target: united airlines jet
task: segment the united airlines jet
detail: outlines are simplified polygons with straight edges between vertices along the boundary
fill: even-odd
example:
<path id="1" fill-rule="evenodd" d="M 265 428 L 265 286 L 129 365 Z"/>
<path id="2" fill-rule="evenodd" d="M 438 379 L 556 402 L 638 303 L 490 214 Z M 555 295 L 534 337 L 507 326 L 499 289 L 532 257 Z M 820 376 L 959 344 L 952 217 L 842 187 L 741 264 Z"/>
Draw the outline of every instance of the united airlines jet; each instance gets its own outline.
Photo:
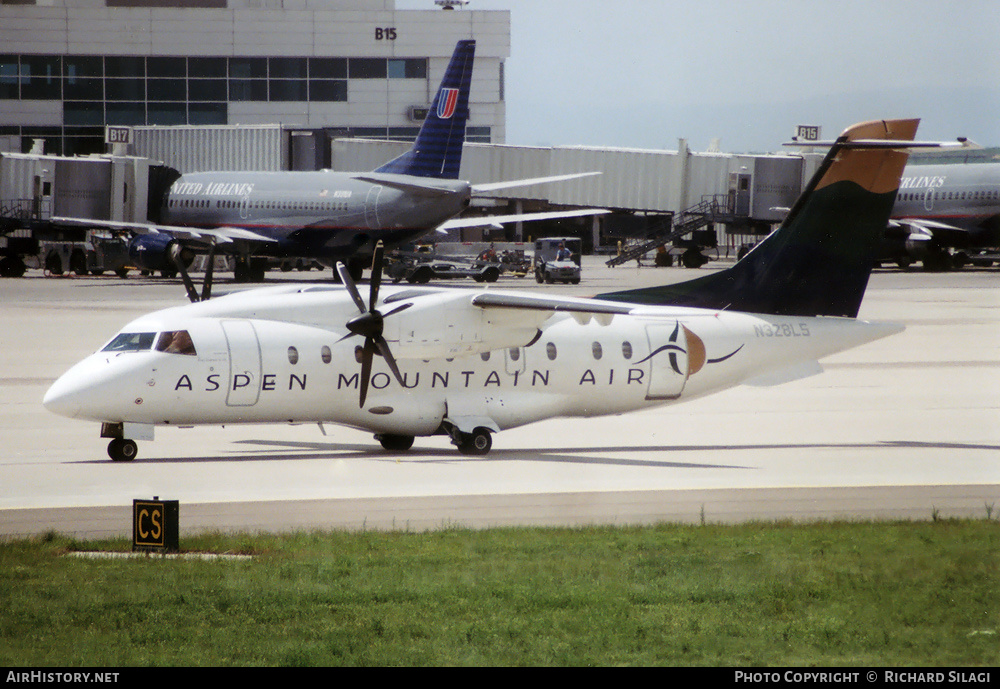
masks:
<path id="1" fill-rule="evenodd" d="M 129 245 L 130 259 L 140 268 L 171 273 L 184 272 L 198 249 L 236 254 L 236 281 L 257 281 L 263 278 L 262 262 L 251 257 L 313 258 L 329 265 L 342 261 L 356 280 L 370 262 L 378 241 L 388 250 L 433 231 L 459 227 L 494 226 L 499 223 L 593 214 L 597 211 L 573 211 L 455 220 L 477 192 L 578 177 L 571 175 L 478 185 L 458 179 L 469 109 L 469 95 L 476 41 L 460 40 L 457 44 L 442 81 L 411 150 L 371 172 L 350 173 L 329 171 L 225 172 L 200 172 L 180 175 L 167 190 L 156 223 L 121 223 L 75 218 L 52 218 L 53 222 L 132 231 L 134 235 Z"/>

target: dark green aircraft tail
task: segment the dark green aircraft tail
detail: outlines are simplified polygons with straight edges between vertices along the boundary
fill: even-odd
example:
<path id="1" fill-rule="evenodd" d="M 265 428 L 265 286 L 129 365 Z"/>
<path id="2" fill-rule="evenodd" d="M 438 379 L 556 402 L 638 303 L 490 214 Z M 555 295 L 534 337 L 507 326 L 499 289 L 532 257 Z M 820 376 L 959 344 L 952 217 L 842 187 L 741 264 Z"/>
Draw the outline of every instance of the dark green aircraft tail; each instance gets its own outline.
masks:
<path id="1" fill-rule="evenodd" d="M 839 137 L 780 227 L 731 268 L 679 284 L 602 294 L 597 299 L 642 304 L 687 306 L 777 315 L 856 317 L 876 258 L 878 244 L 886 228 L 908 154 L 906 144 L 914 139 L 919 119 L 872 121 L 852 126 Z"/>

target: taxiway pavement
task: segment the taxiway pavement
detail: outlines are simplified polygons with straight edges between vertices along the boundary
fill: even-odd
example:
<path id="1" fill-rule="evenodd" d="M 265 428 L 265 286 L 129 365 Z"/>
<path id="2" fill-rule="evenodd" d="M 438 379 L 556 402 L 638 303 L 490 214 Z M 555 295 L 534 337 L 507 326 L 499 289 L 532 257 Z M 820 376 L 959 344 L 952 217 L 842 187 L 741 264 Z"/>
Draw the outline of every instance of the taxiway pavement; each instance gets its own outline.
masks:
<path id="1" fill-rule="evenodd" d="M 459 455 L 445 437 L 419 438 L 410 453 L 391 456 L 367 433 L 327 425 L 325 436 L 316 425 L 242 426 L 157 429 L 155 442 L 140 442 L 140 458 L 130 463 L 111 463 L 96 424 L 58 418 L 40 406 L 45 390 L 58 375 L 98 348 L 134 316 L 186 300 L 180 281 L 129 277 L 44 278 L 39 270 L 0 283 L 0 536 L 25 536 L 54 530 L 84 538 L 130 535 L 132 499 L 179 499 L 182 532 L 389 528 L 419 530 L 453 526 L 631 524 L 789 519 L 919 519 L 1000 516 L 1000 271 L 974 269 L 950 273 L 875 271 L 860 317 L 904 323 L 904 333 L 825 359 L 822 375 L 771 388 L 739 387 L 700 400 L 628 415 L 591 419 L 556 419 L 497 434 L 491 454 L 481 459 Z M 599 258 L 587 257 L 580 286 L 538 285 L 531 279 L 502 278 L 496 287 L 579 295 L 688 279 L 696 272 L 680 268 L 605 267 Z M 268 273 L 268 281 L 326 279 L 329 273 Z M 479 284 L 451 281 L 448 286 L 474 288 Z"/>

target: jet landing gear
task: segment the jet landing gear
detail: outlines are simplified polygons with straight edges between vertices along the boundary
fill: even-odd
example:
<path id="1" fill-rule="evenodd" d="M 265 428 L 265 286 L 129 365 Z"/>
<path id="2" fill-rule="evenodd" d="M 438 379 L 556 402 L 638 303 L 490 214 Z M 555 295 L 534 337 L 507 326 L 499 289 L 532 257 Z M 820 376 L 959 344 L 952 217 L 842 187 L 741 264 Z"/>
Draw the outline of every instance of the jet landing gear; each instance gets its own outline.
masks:
<path id="1" fill-rule="evenodd" d="M 128 462 L 134 460 L 138 453 L 138 448 L 135 440 L 125 437 L 125 424 L 119 423 L 102 423 L 101 437 L 111 439 L 107 449 L 109 457 L 116 462 Z M 141 439 L 153 439 L 150 434 L 139 429 L 137 436 Z M 135 434 L 137 429 L 134 424 L 130 424 L 129 435 Z"/>
<path id="2" fill-rule="evenodd" d="M 456 430 L 452 436 L 452 441 L 457 447 L 460 453 L 467 455 L 482 456 L 488 454 L 492 446 L 492 437 L 489 429 L 482 427 L 477 427 L 470 433 L 463 433 Z"/>
<path id="3" fill-rule="evenodd" d="M 450 432 L 453 442 L 462 454 L 477 456 L 487 455 L 492 446 L 492 436 L 489 429 L 482 427 L 478 427 L 471 433 L 463 433 L 455 429 Z M 381 444 L 385 450 L 392 452 L 404 452 L 410 449 L 414 442 L 414 436 L 381 433 L 374 436 Z"/>
<path id="4" fill-rule="evenodd" d="M 137 455 L 137 444 L 134 440 L 122 438 L 115 438 L 109 444 L 107 449 L 109 456 L 113 461 L 118 462 L 132 461 Z"/>
<path id="5" fill-rule="evenodd" d="M 392 451 L 404 452 L 410 449 L 414 442 L 414 436 L 407 435 L 387 434 L 375 434 L 375 439 L 379 441 L 385 450 Z"/>

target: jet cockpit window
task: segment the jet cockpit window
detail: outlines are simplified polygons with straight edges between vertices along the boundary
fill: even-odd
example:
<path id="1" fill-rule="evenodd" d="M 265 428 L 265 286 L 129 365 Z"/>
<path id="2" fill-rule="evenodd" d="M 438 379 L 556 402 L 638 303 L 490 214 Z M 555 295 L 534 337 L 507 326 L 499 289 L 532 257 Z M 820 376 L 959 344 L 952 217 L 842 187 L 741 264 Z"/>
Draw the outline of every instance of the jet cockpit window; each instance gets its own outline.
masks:
<path id="1" fill-rule="evenodd" d="M 189 334 L 185 329 L 181 331 L 167 331 L 160 333 L 155 347 L 156 351 L 175 354 L 188 355 L 196 356 L 196 350 Z"/>
<path id="2" fill-rule="evenodd" d="M 155 336 L 154 332 L 132 333 L 121 332 L 115 338 L 104 347 L 102 351 L 109 352 L 128 352 L 145 351 L 151 349 Z"/>

